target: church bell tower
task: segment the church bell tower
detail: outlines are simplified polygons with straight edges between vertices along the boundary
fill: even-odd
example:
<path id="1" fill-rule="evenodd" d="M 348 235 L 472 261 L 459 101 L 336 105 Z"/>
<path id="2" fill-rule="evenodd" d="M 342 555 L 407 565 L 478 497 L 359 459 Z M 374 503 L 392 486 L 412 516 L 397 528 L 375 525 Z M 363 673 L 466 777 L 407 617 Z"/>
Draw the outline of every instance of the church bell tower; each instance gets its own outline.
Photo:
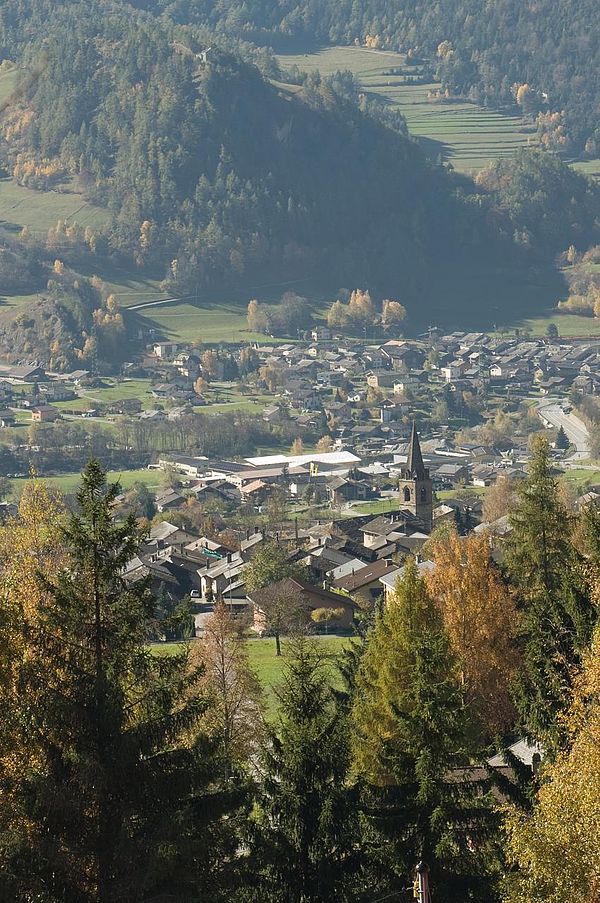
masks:
<path id="1" fill-rule="evenodd" d="M 414 421 L 413 423 L 409 444 L 406 466 L 402 467 L 398 485 L 400 505 L 418 517 L 424 524 L 427 532 L 431 532 L 433 525 L 433 514 L 432 481 L 429 474 L 429 469 L 424 467 L 419 438 Z"/>

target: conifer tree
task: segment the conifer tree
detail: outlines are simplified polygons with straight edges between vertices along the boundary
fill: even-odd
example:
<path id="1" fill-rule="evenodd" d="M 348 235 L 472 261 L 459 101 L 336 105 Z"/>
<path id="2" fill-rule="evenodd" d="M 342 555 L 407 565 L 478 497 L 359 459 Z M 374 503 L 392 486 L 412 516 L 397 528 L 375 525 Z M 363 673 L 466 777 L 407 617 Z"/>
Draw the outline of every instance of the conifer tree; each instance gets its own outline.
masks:
<path id="1" fill-rule="evenodd" d="M 523 727 L 529 737 L 543 744 L 549 754 L 561 743 L 562 731 L 559 715 L 568 704 L 574 671 L 580 664 L 582 651 L 588 646 L 592 635 L 595 613 L 583 575 L 581 563 L 570 541 L 571 519 L 559 496 L 558 485 L 552 472 L 548 441 L 541 436 L 534 440 L 528 477 L 519 490 L 517 506 L 510 519 L 512 530 L 507 542 L 506 569 L 517 594 L 522 611 L 520 637 L 523 655 L 523 667 L 515 682 L 515 700 Z"/>
<path id="2" fill-rule="evenodd" d="M 287 665 L 283 684 L 279 691 L 279 724 L 269 732 L 263 758 L 253 849 L 260 876 L 256 900 L 285 901 L 289 903 L 315 903 L 327 900 L 353 900 L 350 891 L 356 866 L 356 858 L 352 843 L 355 824 L 354 793 L 346 784 L 349 762 L 349 749 L 346 720 L 335 708 L 324 671 L 324 663 L 311 642 L 303 636 L 291 641 L 292 655 Z"/>
<path id="3" fill-rule="evenodd" d="M 377 619 L 359 668 L 352 717 L 354 728 L 354 766 L 364 785 L 363 804 L 374 886 L 378 893 L 403 890 L 409 882 L 415 866 L 421 858 L 429 865 L 432 883 L 444 901 L 493 900 L 490 881 L 493 864 L 483 862 L 483 851 L 488 850 L 486 799 L 475 800 L 467 785 L 447 779 L 451 767 L 467 764 L 465 749 L 466 725 L 455 661 L 436 606 L 428 594 L 414 562 L 409 562 L 392 598 Z"/>
<path id="4" fill-rule="evenodd" d="M 10 747 L 21 752 L 22 769 L 2 768 L 0 784 L 0 873 L 11 876 L 13 899 L 110 903 L 158 898 L 167 887 L 179 900 L 195 899 L 205 880 L 216 892 L 219 881 L 217 864 L 226 854 L 216 845 L 215 834 L 225 843 L 218 819 L 225 802 L 216 792 L 208 806 L 210 749 L 195 727 L 207 704 L 198 690 L 199 671 L 186 667 L 186 654 L 171 658 L 152 654 L 145 645 L 145 624 L 155 604 L 146 583 L 128 585 L 122 576 L 126 563 L 136 554 L 143 537 L 132 518 L 118 524 L 112 517 L 119 484 L 108 485 L 99 464 L 92 462 L 87 466 L 78 495 L 78 510 L 57 533 L 67 560 L 55 571 L 34 569 L 27 578 L 36 588 L 36 614 L 31 617 L 23 603 L 19 636 L 24 658 L 12 696 L 17 715 L 11 722 L 11 737 L 5 737 L 5 761 Z"/>

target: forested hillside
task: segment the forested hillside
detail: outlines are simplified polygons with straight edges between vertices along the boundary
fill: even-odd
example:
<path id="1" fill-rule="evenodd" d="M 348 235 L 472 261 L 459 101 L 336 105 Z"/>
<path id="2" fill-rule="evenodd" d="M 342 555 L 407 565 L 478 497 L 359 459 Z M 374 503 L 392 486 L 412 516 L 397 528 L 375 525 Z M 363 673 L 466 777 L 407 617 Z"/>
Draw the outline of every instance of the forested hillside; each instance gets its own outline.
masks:
<path id="1" fill-rule="evenodd" d="M 0 10 L 0 58 L 16 67 L 16 90 L 5 101 L 0 116 L 0 164 L 7 178 L 36 191 L 76 191 L 111 214 L 108 223 L 80 230 L 60 222 L 46 238 L 24 236 L 28 257 L 44 261 L 44 286 L 55 257 L 77 272 L 97 273 L 107 261 L 127 264 L 164 281 L 166 290 L 182 295 L 206 289 L 309 278 L 330 286 L 367 285 L 383 298 L 393 292 L 412 311 L 428 316 L 423 299 L 442 288 L 466 311 L 481 304 L 464 292 L 464 279 L 498 270 L 516 275 L 523 285 L 553 266 L 554 255 L 573 245 L 582 252 L 598 240 L 598 190 L 548 154 L 530 151 L 509 165 L 494 166 L 475 182 L 428 160 L 419 145 L 409 138 L 401 118 L 390 116 L 364 98 L 348 72 L 322 78 L 316 73 L 289 85 L 266 50 L 258 67 L 240 58 L 241 38 L 249 38 L 241 11 L 230 34 L 224 35 L 227 14 L 218 20 L 196 3 L 168 7 L 171 18 L 120 1 L 5 0 Z M 70 328 L 69 360 L 81 351 L 90 333 Z M 39 291 L 40 268 L 21 291 Z M 15 346 L 12 331 L 0 334 L 0 345 Z M 272 20 L 270 29 L 289 30 L 286 24 Z"/>
<path id="2" fill-rule="evenodd" d="M 109 4 L 110 16 L 89 16 L 89 4 L 68 4 L 49 33 L 39 34 L 32 18 L 33 41 L 19 49 L 18 42 L 28 30 L 12 29 L 20 5 L 8 3 L 3 8 L 5 54 L 11 52 L 27 62 L 18 95 L 3 115 L 1 156 L 5 167 L 20 184 L 44 189 L 74 178 L 94 202 L 108 206 L 113 215 L 104 250 L 133 258 L 139 267 L 159 265 L 178 290 L 253 277 L 288 278 L 322 272 L 351 281 L 401 273 L 406 294 L 414 297 L 423 284 L 433 254 L 467 234 L 468 244 L 476 233 L 473 213 L 456 194 L 457 186 L 443 169 L 431 166 L 414 143 L 360 111 L 351 95 L 352 85 L 314 80 L 292 94 L 265 80 L 257 69 L 214 47 L 205 63 L 200 42 L 194 32 L 181 32 L 147 16 L 127 17 Z"/>
<path id="3" fill-rule="evenodd" d="M 304 42 L 345 43 L 372 41 L 372 46 L 389 47 L 436 59 L 439 75 L 449 88 L 493 106 L 514 102 L 518 86 L 529 86 L 520 97 L 530 113 L 552 114 L 545 123 L 549 142 L 565 150 L 583 150 L 593 157 L 600 152 L 600 47 L 591 27 L 597 13 L 597 4 L 590 0 L 540 0 L 522 3 L 517 0 L 438 0 L 434 4 L 420 0 L 308 0 L 282 0 L 278 4 L 254 0 L 224 0 L 217 4 L 204 0 L 139 0 L 138 5 L 166 11 L 177 20 L 206 24 L 221 33 L 236 34 L 260 45 L 284 46 Z M 443 46 L 438 57 L 437 50 L 444 41 L 452 44 Z"/>

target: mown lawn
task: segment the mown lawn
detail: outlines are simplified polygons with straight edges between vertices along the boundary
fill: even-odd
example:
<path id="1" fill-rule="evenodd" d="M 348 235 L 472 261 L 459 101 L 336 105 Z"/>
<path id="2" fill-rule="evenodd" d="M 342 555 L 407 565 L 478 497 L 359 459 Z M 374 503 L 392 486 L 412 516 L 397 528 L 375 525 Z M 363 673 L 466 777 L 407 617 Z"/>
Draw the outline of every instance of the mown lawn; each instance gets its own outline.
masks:
<path id="1" fill-rule="evenodd" d="M 276 689 L 283 679 L 284 669 L 290 650 L 289 641 L 283 639 L 282 644 L 282 657 L 276 657 L 274 638 L 252 638 L 247 640 L 247 645 L 250 664 L 258 677 L 265 694 L 265 704 L 268 715 L 272 715 L 276 712 L 277 704 Z M 318 649 L 325 657 L 328 672 L 333 687 L 340 687 L 339 676 L 336 672 L 336 657 L 346 645 L 352 642 L 352 638 L 336 636 L 317 636 L 313 641 Z M 179 643 L 155 644 L 152 648 L 156 654 L 176 654 L 183 645 Z"/>

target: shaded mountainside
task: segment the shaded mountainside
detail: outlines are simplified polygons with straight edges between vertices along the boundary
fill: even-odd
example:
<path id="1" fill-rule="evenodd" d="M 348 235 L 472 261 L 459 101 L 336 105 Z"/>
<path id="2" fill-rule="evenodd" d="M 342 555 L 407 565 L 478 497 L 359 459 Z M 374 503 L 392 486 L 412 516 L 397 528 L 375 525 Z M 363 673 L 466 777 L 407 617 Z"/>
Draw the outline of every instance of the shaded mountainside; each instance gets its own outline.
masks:
<path id="1" fill-rule="evenodd" d="M 529 3 L 516 0 L 438 0 L 434 3 L 415 0 L 288 0 L 272 3 L 261 0 L 222 0 L 218 4 L 205 0 L 138 0 L 137 5 L 166 12 L 178 21 L 207 25 L 220 33 L 238 35 L 248 41 L 279 47 L 317 42 L 349 44 L 369 37 L 377 39 L 377 45 L 416 53 L 434 59 L 439 45 L 446 40 L 452 43 L 453 53 L 438 59 L 440 76 L 451 89 L 475 96 L 480 101 L 493 106 L 514 102 L 515 85 L 526 84 L 532 87 L 529 103 L 537 102 L 539 110 L 565 111 L 567 145 L 594 156 L 600 154 L 600 44 L 595 26 L 598 9 L 595 0 L 538 0 Z"/>
<path id="2" fill-rule="evenodd" d="M 408 301 L 416 299 L 427 284 L 432 267 L 459 254 L 496 257 L 501 239 L 475 186 L 429 163 L 415 143 L 360 110 L 350 81 L 314 79 L 295 91 L 266 80 L 257 69 L 214 47 L 205 63 L 201 54 L 203 44 L 193 30 L 177 29 L 143 14 L 123 16 L 122 5 L 105 3 L 85 4 L 56 5 L 48 33 L 36 34 L 52 5 L 40 0 L 26 5 L 31 16 L 29 29 L 14 28 L 22 4 L 9 0 L 2 9 L 3 43 L 28 65 L 19 92 L 3 113 L 1 154 L 5 165 L 21 183 L 40 188 L 74 176 L 93 200 L 109 207 L 114 219 L 105 237 L 107 251 L 133 258 L 140 267 L 159 265 L 177 291 L 264 278 L 275 279 L 325 275 L 344 284 L 391 284 Z M 509 242 L 502 254 L 513 253 Z M 17 45 L 28 34 L 30 43 Z"/>
<path id="3" fill-rule="evenodd" d="M 281 280 L 312 279 L 328 285 L 365 285 L 384 297 L 394 297 L 406 304 L 412 322 L 427 320 L 435 295 L 447 297 L 447 320 L 469 319 L 475 311 L 483 321 L 480 287 L 487 273 L 508 272 L 522 290 L 505 299 L 497 320 L 507 322 L 522 306 L 532 284 L 540 289 L 540 307 L 557 298 L 546 282 L 556 253 L 574 244 L 583 250 L 597 240 L 598 191 L 547 154 L 528 152 L 509 165 L 484 172 L 477 184 L 427 160 L 420 147 L 406 136 L 401 121 L 389 128 L 386 117 L 366 108 L 351 75 L 310 76 L 297 86 L 271 78 L 212 41 L 207 54 L 207 32 L 109 0 L 55 2 L 48 0 L 6 0 L 0 9 L 0 48 L 20 66 L 17 88 L 4 107 L 0 121 L 0 164 L 18 183 L 38 190 L 74 183 L 86 197 L 111 211 L 109 225 L 88 230 L 77 239 L 81 259 L 71 260 L 62 227 L 60 253 L 68 265 L 85 272 L 99 272 L 98 259 L 135 263 L 139 270 L 164 279 L 167 290 L 179 295 Z M 189 4 L 178 7 L 181 20 L 194 19 L 200 7 Z M 76 355 L 88 337 L 81 332 L 72 346 Z"/>

